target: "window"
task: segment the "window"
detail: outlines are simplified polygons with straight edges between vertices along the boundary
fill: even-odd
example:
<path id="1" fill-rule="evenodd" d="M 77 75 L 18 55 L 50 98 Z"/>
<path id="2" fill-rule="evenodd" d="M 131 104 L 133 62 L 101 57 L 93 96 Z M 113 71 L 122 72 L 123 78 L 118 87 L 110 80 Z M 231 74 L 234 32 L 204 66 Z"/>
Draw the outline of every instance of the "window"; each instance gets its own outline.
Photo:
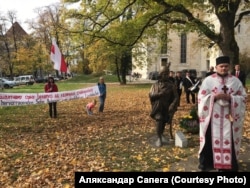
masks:
<path id="1" fill-rule="evenodd" d="M 168 62 L 168 58 L 162 58 L 161 61 L 161 66 L 166 66 Z"/>
<path id="2" fill-rule="evenodd" d="M 167 43 L 167 38 L 168 38 L 167 34 L 163 34 L 165 35 L 162 35 L 161 40 L 161 54 L 167 54 L 167 46 L 168 48 Z"/>
<path id="3" fill-rule="evenodd" d="M 184 34 L 181 34 L 181 51 L 180 49 L 181 53 L 180 56 L 181 54 L 180 60 L 181 58 L 181 63 L 186 63 L 186 52 L 187 48 L 186 50 L 187 46 L 187 38 L 186 33 L 182 33 Z"/>
<path id="4" fill-rule="evenodd" d="M 206 60 L 207 70 L 209 70 L 210 66 L 210 60 Z"/>

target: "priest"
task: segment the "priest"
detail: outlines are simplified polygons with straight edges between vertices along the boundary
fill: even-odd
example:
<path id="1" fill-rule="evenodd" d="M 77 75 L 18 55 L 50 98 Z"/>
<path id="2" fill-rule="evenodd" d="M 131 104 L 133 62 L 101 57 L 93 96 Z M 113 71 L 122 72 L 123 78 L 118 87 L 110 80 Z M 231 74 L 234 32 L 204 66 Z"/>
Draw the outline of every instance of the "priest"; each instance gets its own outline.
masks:
<path id="1" fill-rule="evenodd" d="M 244 88 L 239 79 L 229 73 L 230 63 L 230 58 L 227 56 L 221 56 L 216 59 L 216 73 L 204 79 L 200 87 L 198 94 L 198 112 L 200 123 L 200 146 L 198 154 L 199 158 L 199 164 L 198 168 L 202 171 L 209 171 L 215 169 L 219 171 L 238 171 L 238 161 L 240 150 L 242 135 L 242 131 L 244 122 L 246 106 L 246 101 L 247 95 Z"/>

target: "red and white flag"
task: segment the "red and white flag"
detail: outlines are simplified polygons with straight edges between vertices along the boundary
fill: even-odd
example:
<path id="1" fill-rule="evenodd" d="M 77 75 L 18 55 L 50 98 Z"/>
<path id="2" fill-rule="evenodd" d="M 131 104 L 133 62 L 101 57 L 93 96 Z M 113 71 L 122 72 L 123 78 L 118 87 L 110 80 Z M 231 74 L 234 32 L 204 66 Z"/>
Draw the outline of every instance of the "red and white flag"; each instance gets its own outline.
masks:
<path id="1" fill-rule="evenodd" d="M 51 53 L 50 56 L 51 60 L 54 64 L 54 69 L 59 71 L 64 72 L 66 73 L 67 71 L 67 65 L 63 56 L 60 51 L 60 50 L 57 45 L 55 39 L 52 39 Z"/>

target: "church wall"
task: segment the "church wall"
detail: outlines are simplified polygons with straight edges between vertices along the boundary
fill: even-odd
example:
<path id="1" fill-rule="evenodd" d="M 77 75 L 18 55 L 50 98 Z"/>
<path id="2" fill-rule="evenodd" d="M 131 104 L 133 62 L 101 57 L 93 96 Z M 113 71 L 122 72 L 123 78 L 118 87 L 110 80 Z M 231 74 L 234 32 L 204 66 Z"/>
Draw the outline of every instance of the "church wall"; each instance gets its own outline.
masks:
<path id="1" fill-rule="evenodd" d="M 210 66 L 215 66 L 215 59 L 222 54 L 218 47 L 215 44 L 212 48 L 206 47 L 200 47 L 199 42 L 199 38 L 197 34 L 193 33 L 187 33 L 187 56 L 186 63 L 180 63 L 180 47 L 181 45 L 180 40 L 180 36 L 177 32 L 173 31 L 168 34 L 170 41 L 168 44 L 168 54 L 160 54 L 158 47 L 155 47 L 154 50 L 147 54 L 147 63 L 145 63 L 147 67 L 138 71 L 145 76 L 142 78 L 147 78 L 148 73 L 152 71 L 160 71 L 162 67 L 161 64 L 161 60 L 163 57 L 167 57 L 169 62 L 171 62 L 171 66 L 170 69 L 174 71 L 180 71 L 184 69 L 196 69 L 199 77 L 203 75 L 206 71 L 207 72 Z M 249 43 L 250 39 L 250 17 L 247 17 L 240 25 L 240 31 L 238 27 L 235 28 L 235 37 L 240 49 L 240 53 L 248 52 L 250 51 L 250 47 Z M 218 20 L 215 15 L 211 15 L 203 16 L 203 18 L 210 22 L 213 22 L 215 27 L 215 31 L 219 32 L 219 27 Z"/>

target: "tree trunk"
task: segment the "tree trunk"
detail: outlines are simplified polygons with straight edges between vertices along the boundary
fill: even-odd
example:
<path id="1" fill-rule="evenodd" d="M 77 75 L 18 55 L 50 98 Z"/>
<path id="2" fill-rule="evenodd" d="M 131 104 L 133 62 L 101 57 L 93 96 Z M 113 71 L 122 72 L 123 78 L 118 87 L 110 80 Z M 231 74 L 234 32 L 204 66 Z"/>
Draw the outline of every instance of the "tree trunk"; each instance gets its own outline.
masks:
<path id="1" fill-rule="evenodd" d="M 120 74 L 119 65 L 117 57 L 116 56 L 115 63 L 117 76 L 119 83 L 121 83 Z"/>
<path id="2" fill-rule="evenodd" d="M 228 5 L 224 5 L 224 10 L 221 10 L 221 4 L 216 4 L 219 2 L 217 1 L 212 1 L 215 6 L 215 12 L 219 20 L 221 27 L 220 26 L 220 31 L 218 39 L 217 44 L 220 48 L 224 56 L 225 55 L 226 55 L 230 57 L 231 62 L 230 62 L 232 66 L 239 63 L 239 48 L 237 43 L 235 39 L 235 31 L 234 33 L 235 25 L 235 16 L 238 9 L 239 3 L 241 1 L 235 1 L 235 2 Z"/>
<path id="3" fill-rule="evenodd" d="M 131 68 L 130 65 L 132 65 L 132 53 L 130 49 L 129 49 L 122 55 L 121 62 L 121 69 L 120 67 L 121 75 L 121 82 L 119 83 L 124 84 L 126 84 L 127 80 L 126 81 L 126 76 L 128 72 Z"/>
<path id="4" fill-rule="evenodd" d="M 120 69 L 121 73 L 121 82 L 119 83 L 123 84 L 121 85 L 126 84 L 126 66 L 127 68 L 126 64 L 127 60 L 127 56 L 128 55 L 124 54 L 121 59 L 121 65 Z"/>
<path id="5" fill-rule="evenodd" d="M 220 21 L 221 23 L 221 27 L 219 37 L 220 35 L 219 39 L 218 43 L 217 43 L 221 50 L 223 54 L 229 56 L 231 61 L 231 65 L 234 65 L 239 63 L 239 48 L 235 38 L 235 36 L 233 23 L 234 22 L 230 23 L 232 21 L 228 21 L 226 20 L 222 19 Z"/>

